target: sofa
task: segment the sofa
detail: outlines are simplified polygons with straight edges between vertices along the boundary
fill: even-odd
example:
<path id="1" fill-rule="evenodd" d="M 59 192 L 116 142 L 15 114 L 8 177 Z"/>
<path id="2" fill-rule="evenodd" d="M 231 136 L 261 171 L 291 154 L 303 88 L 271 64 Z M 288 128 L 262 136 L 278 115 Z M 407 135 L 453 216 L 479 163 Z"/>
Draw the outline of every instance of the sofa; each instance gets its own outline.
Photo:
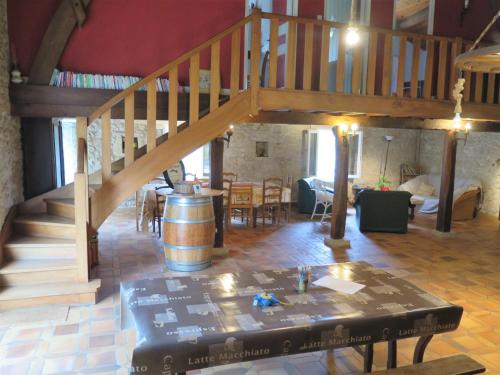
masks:
<path id="1" fill-rule="evenodd" d="M 415 211 L 426 214 L 432 214 L 437 213 L 439 202 L 441 176 L 436 174 L 424 174 L 416 177 L 399 186 L 397 190 L 410 192 L 412 195 L 412 203 L 416 205 Z M 480 181 L 474 178 L 460 177 L 456 176 L 454 182 L 453 207 L 452 220 L 469 220 L 476 216 L 479 209 L 481 198 L 482 185 Z"/>
<path id="2" fill-rule="evenodd" d="M 362 190 L 357 195 L 354 205 L 356 212 L 356 218 L 360 232 L 381 232 L 406 233 L 408 225 L 408 211 L 410 202 L 411 194 L 405 191 L 389 191 L 367 190 Z"/>
<path id="3" fill-rule="evenodd" d="M 299 213 L 312 214 L 315 205 L 316 199 L 316 191 L 319 190 L 327 194 L 332 194 L 332 201 L 333 199 L 333 191 L 334 187 L 333 182 L 329 182 L 321 180 L 315 177 L 310 177 L 298 180 L 298 197 L 297 208 Z M 317 209 L 318 212 L 323 213 L 324 209 L 324 205 L 319 205 Z M 331 212 L 332 207 L 331 206 L 327 209 L 327 213 Z"/>

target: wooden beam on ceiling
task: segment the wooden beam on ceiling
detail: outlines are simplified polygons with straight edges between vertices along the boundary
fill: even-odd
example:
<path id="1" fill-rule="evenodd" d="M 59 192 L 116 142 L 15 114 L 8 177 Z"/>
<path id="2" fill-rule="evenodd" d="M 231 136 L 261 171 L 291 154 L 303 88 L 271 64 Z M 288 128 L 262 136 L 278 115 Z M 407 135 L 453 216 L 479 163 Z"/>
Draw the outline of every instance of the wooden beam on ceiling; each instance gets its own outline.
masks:
<path id="1" fill-rule="evenodd" d="M 367 96 L 328 92 L 306 92 L 298 90 L 270 89 L 261 89 L 259 93 L 259 106 L 261 110 L 270 111 L 290 110 L 301 112 L 311 111 L 316 112 L 357 112 L 361 110 L 367 115 L 384 115 L 394 117 L 422 117 L 434 119 L 451 119 L 453 115 L 453 103 L 449 101 L 375 96 Z M 470 103 L 464 103 L 462 115 L 464 119 L 480 121 L 487 121 L 500 122 L 500 105 L 494 105 Z"/>
<path id="2" fill-rule="evenodd" d="M 320 125 L 333 126 L 345 123 L 357 123 L 362 127 L 388 128 L 409 129 L 448 130 L 452 128 L 453 124 L 452 120 L 437 120 L 413 118 L 399 118 L 384 116 L 375 116 L 357 115 L 353 116 L 343 115 L 335 115 L 327 113 L 315 113 L 291 111 L 260 111 L 257 116 L 249 116 L 239 122 L 239 124 L 251 124 L 255 123 L 276 124 L 309 125 Z M 500 132 L 500 123 L 494 122 L 477 122 L 472 121 L 472 131 L 487 132 Z"/>
<path id="3" fill-rule="evenodd" d="M 56 67 L 72 32 L 77 24 L 81 26 L 85 19 L 85 9 L 91 0 L 62 0 L 48 26 L 36 55 L 30 71 L 28 80 L 30 84 L 45 85 L 49 84 L 53 71 Z"/>

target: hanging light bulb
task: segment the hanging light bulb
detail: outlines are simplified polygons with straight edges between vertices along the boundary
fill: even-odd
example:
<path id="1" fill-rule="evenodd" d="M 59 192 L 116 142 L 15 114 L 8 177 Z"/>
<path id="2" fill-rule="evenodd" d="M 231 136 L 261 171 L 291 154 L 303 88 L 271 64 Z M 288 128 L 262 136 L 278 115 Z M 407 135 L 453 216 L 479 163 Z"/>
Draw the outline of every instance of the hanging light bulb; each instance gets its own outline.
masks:
<path id="1" fill-rule="evenodd" d="M 360 41 L 360 36 L 359 32 L 357 28 L 352 26 L 347 28 L 347 31 L 345 39 L 346 44 L 350 47 L 356 46 Z"/>

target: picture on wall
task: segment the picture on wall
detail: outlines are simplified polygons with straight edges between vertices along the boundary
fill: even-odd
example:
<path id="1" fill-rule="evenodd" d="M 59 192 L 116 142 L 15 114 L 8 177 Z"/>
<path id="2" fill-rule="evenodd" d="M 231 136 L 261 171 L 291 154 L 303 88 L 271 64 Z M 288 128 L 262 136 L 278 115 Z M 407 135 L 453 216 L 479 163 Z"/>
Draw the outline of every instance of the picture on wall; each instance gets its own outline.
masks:
<path id="1" fill-rule="evenodd" d="M 257 141 L 256 144 L 256 156 L 259 157 L 269 157 L 268 150 L 268 142 L 261 142 Z"/>

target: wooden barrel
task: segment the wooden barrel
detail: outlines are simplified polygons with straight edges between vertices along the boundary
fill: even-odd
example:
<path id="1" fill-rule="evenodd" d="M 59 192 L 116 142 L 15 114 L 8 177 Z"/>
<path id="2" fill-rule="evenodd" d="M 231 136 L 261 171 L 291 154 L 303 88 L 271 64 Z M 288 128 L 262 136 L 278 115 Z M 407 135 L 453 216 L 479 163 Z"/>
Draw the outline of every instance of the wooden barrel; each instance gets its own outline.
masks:
<path id="1" fill-rule="evenodd" d="M 163 229 L 164 249 L 167 267 L 172 270 L 189 272 L 203 269 L 210 266 L 211 262 L 211 255 L 215 234 L 215 221 L 213 208 L 212 197 L 208 196 L 180 195 L 170 195 L 167 199 L 163 219 Z"/>

